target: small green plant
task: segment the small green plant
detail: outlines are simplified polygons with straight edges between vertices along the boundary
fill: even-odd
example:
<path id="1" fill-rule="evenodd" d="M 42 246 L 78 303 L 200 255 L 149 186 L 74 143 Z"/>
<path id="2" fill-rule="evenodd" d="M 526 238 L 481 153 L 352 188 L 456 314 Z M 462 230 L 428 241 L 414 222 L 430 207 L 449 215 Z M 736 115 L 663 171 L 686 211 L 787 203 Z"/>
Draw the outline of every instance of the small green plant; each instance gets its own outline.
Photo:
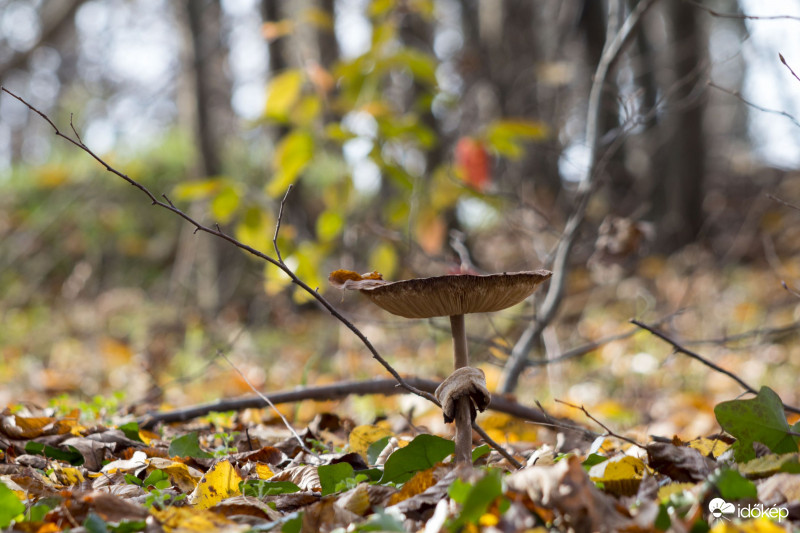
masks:
<path id="1" fill-rule="evenodd" d="M 238 448 L 232 445 L 236 437 L 242 433 L 240 432 L 236 431 L 231 433 L 223 432 L 214 433 L 214 440 L 218 439 L 222 442 L 221 446 L 217 447 L 212 453 L 214 457 L 219 458 L 238 452 Z"/>
<path id="2" fill-rule="evenodd" d="M 162 470 L 153 470 L 143 481 L 131 474 L 125 474 L 125 480 L 129 483 L 137 485 L 143 488 L 148 494 L 144 505 L 149 508 L 165 509 L 178 502 L 186 498 L 186 494 L 175 494 L 168 489 L 172 489 L 172 485 L 167 473 Z"/>

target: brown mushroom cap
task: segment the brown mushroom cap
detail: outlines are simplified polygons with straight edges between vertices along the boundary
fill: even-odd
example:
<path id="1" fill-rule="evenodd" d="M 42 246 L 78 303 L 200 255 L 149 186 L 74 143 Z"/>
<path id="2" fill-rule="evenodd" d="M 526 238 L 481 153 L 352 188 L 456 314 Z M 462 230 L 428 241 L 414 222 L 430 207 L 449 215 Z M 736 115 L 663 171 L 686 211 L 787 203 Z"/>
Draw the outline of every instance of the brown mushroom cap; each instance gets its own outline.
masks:
<path id="1" fill-rule="evenodd" d="M 348 280 L 343 283 L 337 283 L 331 278 L 332 283 L 339 288 L 359 290 L 373 301 L 376 305 L 393 314 L 408 318 L 426 318 L 498 311 L 512 306 L 522 301 L 533 293 L 539 284 L 551 277 L 552 272 L 543 270 L 485 275 L 449 275 L 392 282 L 376 279 Z"/>

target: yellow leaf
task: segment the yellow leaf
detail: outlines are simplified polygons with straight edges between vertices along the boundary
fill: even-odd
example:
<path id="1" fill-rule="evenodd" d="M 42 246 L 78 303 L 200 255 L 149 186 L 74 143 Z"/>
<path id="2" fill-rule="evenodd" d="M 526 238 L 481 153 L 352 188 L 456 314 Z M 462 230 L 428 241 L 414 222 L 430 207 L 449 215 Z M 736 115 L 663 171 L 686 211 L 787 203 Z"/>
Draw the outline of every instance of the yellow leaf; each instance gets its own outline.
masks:
<path id="1" fill-rule="evenodd" d="M 644 464 L 642 460 L 635 457 L 624 455 L 620 455 L 602 463 L 593 466 L 588 472 L 590 479 L 596 483 L 603 483 L 606 490 L 616 495 L 630 495 L 635 494 L 640 482 L 643 479 L 645 472 L 650 469 Z"/>
<path id="2" fill-rule="evenodd" d="M 434 475 L 434 471 L 438 467 L 434 467 L 418 472 L 402 486 L 400 491 L 392 495 L 389 504 L 390 506 L 420 494 L 435 484 L 437 481 Z"/>
<path id="3" fill-rule="evenodd" d="M 229 497 L 240 495 L 239 485 L 243 479 L 232 464 L 228 460 L 224 460 L 217 463 L 205 474 L 190 497 L 189 501 L 195 505 L 198 509 L 207 509 L 212 506 Z"/>
<path id="4" fill-rule="evenodd" d="M 273 165 L 274 174 L 265 191 L 272 197 L 277 197 L 284 194 L 288 186 L 292 184 L 307 165 L 313 156 L 314 140 L 310 133 L 306 131 L 295 130 L 284 137 L 276 149 Z"/>
<path id="5" fill-rule="evenodd" d="M 152 513 L 168 533 L 175 531 L 184 532 L 237 532 L 249 530 L 249 526 L 237 524 L 221 515 L 210 511 L 194 509 L 189 507 L 171 506 L 163 510 L 151 509 Z"/>
<path id="6" fill-rule="evenodd" d="M 67 467 L 57 462 L 53 462 L 51 465 L 52 472 L 50 474 L 50 478 L 56 483 L 66 486 L 73 486 L 84 482 L 86 480 L 79 469 L 72 467 Z"/>
<path id="7" fill-rule="evenodd" d="M 215 219 L 222 224 L 229 222 L 233 214 L 240 204 L 240 197 L 238 192 L 235 187 L 229 186 L 225 186 L 214 198 L 211 203 L 211 211 Z"/>
<path id="8" fill-rule="evenodd" d="M 221 178 L 215 178 L 203 180 L 195 180 L 182 183 L 175 186 L 172 195 L 177 200 L 195 201 L 208 198 L 217 193 L 221 186 L 222 182 Z"/>
<path id="9" fill-rule="evenodd" d="M 198 470 L 185 464 L 168 459 L 155 457 L 150 459 L 149 465 L 147 469 L 148 474 L 157 469 L 164 471 L 169 476 L 169 480 L 171 484 L 179 489 L 183 493 L 190 493 L 196 489 L 198 483 L 202 478 L 203 474 Z"/>
<path id="10" fill-rule="evenodd" d="M 657 499 L 659 502 L 663 502 L 667 500 L 674 494 L 679 494 L 685 491 L 690 490 L 696 486 L 698 486 L 695 483 L 671 483 L 663 486 L 659 488 L 657 495 Z"/>
<path id="11" fill-rule="evenodd" d="M 284 121 L 288 119 L 290 110 L 298 100 L 304 80 L 304 76 L 302 71 L 298 69 L 292 69 L 286 71 L 272 79 L 268 85 L 268 93 L 265 111 L 265 116 L 277 120 Z"/>
<path id="12" fill-rule="evenodd" d="M 274 476 L 275 474 L 271 469 L 269 465 L 265 463 L 256 463 L 255 467 L 255 471 L 259 479 L 265 480 L 270 478 Z"/>
<path id="13" fill-rule="evenodd" d="M 800 461 L 800 454 L 796 453 L 789 453 L 780 455 L 771 454 L 754 459 L 738 466 L 738 469 L 741 474 L 751 479 L 767 477 L 781 471 L 785 465 L 790 465 L 793 472 Z"/>
<path id="14" fill-rule="evenodd" d="M 350 449 L 354 452 L 360 454 L 365 460 L 367 457 L 367 451 L 372 444 L 388 436 L 390 437 L 394 435 L 393 432 L 386 428 L 374 425 L 363 425 L 355 427 L 350 433 L 349 438 Z"/>
<path id="15" fill-rule="evenodd" d="M 734 524 L 724 520 L 719 520 L 708 533 L 786 533 L 786 529 L 766 518 L 758 518 L 760 519 L 751 520 Z"/>
<path id="16" fill-rule="evenodd" d="M 384 273 L 388 278 L 392 277 L 397 269 L 398 261 L 396 250 L 391 244 L 384 242 L 377 245 L 371 252 L 368 260 L 368 264 L 377 271 Z"/>
<path id="17" fill-rule="evenodd" d="M 688 443 L 688 446 L 697 450 L 704 456 L 709 457 L 718 458 L 723 453 L 729 449 L 731 445 L 724 442 L 724 441 L 702 437 L 693 440 Z"/>
<path id="18" fill-rule="evenodd" d="M 341 232 L 344 226 L 344 220 L 340 212 L 332 210 L 328 210 L 321 213 L 316 222 L 316 233 L 320 241 L 325 242 L 329 241 L 337 237 Z"/>

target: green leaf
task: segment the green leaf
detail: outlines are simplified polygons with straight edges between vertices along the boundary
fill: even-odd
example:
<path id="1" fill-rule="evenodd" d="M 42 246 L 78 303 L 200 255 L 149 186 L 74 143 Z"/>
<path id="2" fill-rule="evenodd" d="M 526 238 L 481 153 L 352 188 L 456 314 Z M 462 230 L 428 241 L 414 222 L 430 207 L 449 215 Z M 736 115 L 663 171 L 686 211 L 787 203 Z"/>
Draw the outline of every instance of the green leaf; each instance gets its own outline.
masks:
<path id="1" fill-rule="evenodd" d="M 172 457 L 178 456 L 179 457 L 206 458 L 212 458 L 213 455 L 201 449 L 199 443 L 197 432 L 191 432 L 176 438 L 171 442 L 168 453 Z"/>
<path id="2" fill-rule="evenodd" d="M 142 484 L 146 487 L 151 486 L 158 488 L 161 488 L 157 485 L 161 482 L 165 481 L 169 482 L 169 477 L 167 473 L 162 470 L 155 469 L 146 477 Z"/>
<path id="3" fill-rule="evenodd" d="M 299 492 L 301 490 L 295 483 L 284 481 L 271 481 L 257 479 L 259 480 L 249 480 L 243 481 L 240 485 L 240 490 L 244 496 L 260 497 Z"/>
<path id="4" fill-rule="evenodd" d="M 83 526 L 87 532 L 92 533 L 108 533 L 108 529 L 106 524 L 102 518 L 93 512 L 90 512 L 84 522 Z"/>
<path id="5" fill-rule="evenodd" d="M 33 441 L 28 441 L 25 446 L 25 452 L 31 454 L 42 455 L 48 458 L 67 462 L 74 466 L 78 466 L 84 463 L 83 455 L 73 446 L 69 446 L 64 450 Z"/>
<path id="6" fill-rule="evenodd" d="M 709 481 L 715 485 L 718 489 L 722 498 L 727 501 L 739 500 L 748 498 L 757 499 L 757 490 L 755 484 L 741 475 L 737 470 L 725 469 L 716 472 L 709 477 Z"/>
<path id="7" fill-rule="evenodd" d="M 303 519 L 303 513 L 299 512 L 292 518 L 290 518 L 284 522 L 281 528 L 281 533 L 300 533 L 302 527 Z"/>
<path id="8" fill-rule="evenodd" d="M 323 465 L 318 468 L 318 473 L 320 480 L 320 484 L 322 488 L 322 496 L 330 494 L 336 491 L 336 485 L 343 480 L 354 477 L 354 471 L 352 466 L 348 463 L 344 462 L 330 465 Z"/>
<path id="9" fill-rule="evenodd" d="M 376 462 L 380 454 L 385 448 L 389 441 L 391 437 L 388 435 L 374 442 L 368 447 L 367 452 L 367 461 L 369 465 L 374 465 Z"/>
<path id="10" fill-rule="evenodd" d="M 503 494 L 502 483 L 502 471 L 495 469 L 490 469 L 485 476 L 470 486 L 467 483 L 468 489 L 464 495 L 464 487 L 457 488 L 458 496 L 450 496 L 456 501 L 462 504 L 462 511 L 455 519 L 449 529 L 452 531 L 457 531 L 464 525 L 468 523 L 477 523 L 478 519 L 484 514 L 489 506 L 495 499 Z"/>
<path id="11" fill-rule="evenodd" d="M 292 69 L 286 71 L 272 79 L 269 83 L 267 88 L 268 94 L 265 109 L 265 117 L 284 122 L 288 120 L 290 111 L 298 99 L 301 91 L 304 80 L 304 76 L 302 71 L 298 69 Z"/>
<path id="12" fill-rule="evenodd" d="M 139 520 L 137 521 L 124 521 L 120 522 L 118 526 L 110 526 L 109 529 L 114 533 L 133 533 L 145 530 L 148 523 L 144 520 Z"/>
<path id="13" fill-rule="evenodd" d="M 537 121 L 523 120 L 499 120 L 492 123 L 486 128 L 485 137 L 486 141 L 491 148 L 501 155 L 515 160 L 524 154 L 523 142 L 528 141 L 545 140 L 550 132 L 545 124 Z"/>
<path id="14" fill-rule="evenodd" d="M 25 506 L 19 499 L 14 492 L 1 481 L 0 482 L 0 528 L 4 528 L 8 527 L 13 519 L 25 511 Z"/>
<path id="15" fill-rule="evenodd" d="M 38 522 L 43 520 L 46 515 L 53 508 L 45 503 L 38 502 L 30 508 L 26 514 L 26 520 L 30 522 Z M 0 501 L 0 509 L 4 508 L 3 507 L 3 503 L 4 502 Z M 0 500 L 2 500 L 1 496 Z"/>
<path id="16" fill-rule="evenodd" d="M 139 435 L 139 427 L 137 422 L 133 421 L 122 425 L 118 428 L 124 433 L 126 437 L 132 440 L 139 442 L 143 442 Z"/>
<path id="17" fill-rule="evenodd" d="M 412 477 L 415 472 L 427 469 L 439 462 L 455 451 L 455 445 L 453 441 L 429 434 L 421 434 L 405 447 L 397 450 L 391 454 L 384 466 L 384 473 L 379 483 L 403 483 Z"/>
<path id="18" fill-rule="evenodd" d="M 142 480 L 132 474 L 128 473 L 126 473 L 124 477 L 126 483 L 131 484 L 137 485 L 141 487 L 143 484 Z"/>
<path id="19" fill-rule="evenodd" d="M 294 182 L 313 156 L 314 142 L 313 138 L 308 131 L 296 130 L 285 136 L 277 146 L 273 163 L 274 176 L 267 186 L 266 191 L 270 196 L 275 197 L 283 195 L 288 187 Z"/>
<path id="20" fill-rule="evenodd" d="M 491 450 L 489 444 L 484 444 L 475 448 L 472 452 L 472 460 L 473 464 L 477 459 L 489 454 Z"/>
<path id="21" fill-rule="evenodd" d="M 777 394 L 768 387 L 762 387 L 755 399 L 737 400 L 719 403 L 714 409 L 716 417 L 722 428 L 736 438 L 737 442 L 733 446 L 735 459 L 740 462 L 756 458 L 752 443 L 759 442 L 767 446 L 775 454 L 798 452 L 797 439 L 788 433 L 791 429 L 786 419 L 781 401 Z"/>
<path id="22" fill-rule="evenodd" d="M 587 472 L 593 465 L 599 464 L 608 460 L 608 458 L 595 453 L 591 453 L 583 462 L 582 465 Z"/>

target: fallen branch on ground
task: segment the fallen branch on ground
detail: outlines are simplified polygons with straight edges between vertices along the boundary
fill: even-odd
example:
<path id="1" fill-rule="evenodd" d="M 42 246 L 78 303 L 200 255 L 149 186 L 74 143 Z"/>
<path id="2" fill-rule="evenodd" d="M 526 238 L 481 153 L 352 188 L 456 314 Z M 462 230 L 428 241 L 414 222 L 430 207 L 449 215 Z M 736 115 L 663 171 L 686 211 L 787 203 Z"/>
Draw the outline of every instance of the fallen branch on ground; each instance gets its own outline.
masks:
<path id="1" fill-rule="evenodd" d="M 732 372 L 719 366 L 700 355 L 686 348 L 662 332 L 635 319 L 630 319 L 631 323 L 649 332 L 659 338 L 672 345 L 675 352 L 681 353 L 690 357 L 698 361 L 712 369 L 729 377 L 735 381 L 748 392 L 758 395 L 758 391 L 747 383 L 741 378 Z M 800 414 L 800 408 L 795 407 L 782 402 L 784 410 Z"/>
<path id="2" fill-rule="evenodd" d="M 341 399 L 353 395 L 365 395 L 369 394 L 392 395 L 404 392 L 393 379 L 377 379 L 365 381 L 349 381 L 320 386 L 299 388 L 295 390 L 275 392 L 267 395 L 273 404 L 293 403 L 306 400 L 319 401 L 327 401 Z M 249 408 L 264 408 L 264 400 L 258 396 L 246 396 L 170 411 L 149 413 L 137 419 L 141 428 L 151 428 L 159 423 L 183 422 L 206 415 L 213 412 L 237 411 Z M 597 435 L 570 420 L 552 417 L 543 411 L 520 404 L 501 395 L 493 395 L 488 409 L 508 414 L 527 421 L 546 426 L 554 426 L 560 430 L 581 432 L 587 439 L 594 439 Z M 432 392 L 440 385 L 439 381 L 406 376 L 405 381 L 419 389 Z"/>

